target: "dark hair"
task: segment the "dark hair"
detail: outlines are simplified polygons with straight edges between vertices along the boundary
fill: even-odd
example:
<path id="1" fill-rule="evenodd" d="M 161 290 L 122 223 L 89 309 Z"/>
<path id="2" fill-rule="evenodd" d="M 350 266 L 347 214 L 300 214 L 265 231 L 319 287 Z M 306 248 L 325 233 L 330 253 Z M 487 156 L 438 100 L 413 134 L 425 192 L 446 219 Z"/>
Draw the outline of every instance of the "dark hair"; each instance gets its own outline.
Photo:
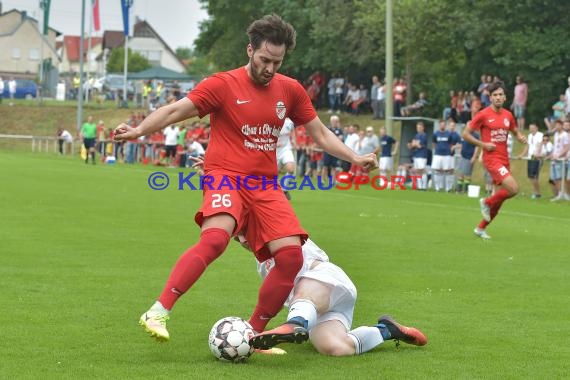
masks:
<path id="1" fill-rule="evenodd" d="M 500 81 L 496 81 L 496 82 L 491 83 L 488 87 L 489 94 L 493 94 L 492 93 L 500 88 L 506 93 L 506 88 L 504 82 Z"/>
<path id="2" fill-rule="evenodd" d="M 248 27 L 247 34 L 249 37 L 250 43 L 255 50 L 259 49 L 262 43 L 265 41 L 275 45 L 285 45 L 287 51 L 293 50 L 296 44 L 296 32 L 292 25 L 286 22 L 279 16 L 275 14 L 267 15 L 255 21 Z"/>

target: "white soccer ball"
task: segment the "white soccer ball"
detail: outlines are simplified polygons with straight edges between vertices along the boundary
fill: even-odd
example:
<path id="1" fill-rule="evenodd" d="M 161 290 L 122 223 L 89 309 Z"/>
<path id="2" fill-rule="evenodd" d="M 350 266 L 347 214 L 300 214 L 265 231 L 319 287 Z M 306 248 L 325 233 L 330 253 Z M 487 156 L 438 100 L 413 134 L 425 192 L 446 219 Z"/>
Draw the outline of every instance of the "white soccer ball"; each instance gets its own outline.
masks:
<path id="1" fill-rule="evenodd" d="M 255 334 L 251 325 L 246 321 L 238 317 L 225 317 L 216 322 L 213 326 L 210 332 L 208 341 L 210 350 L 215 357 L 222 361 L 233 362 L 243 362 L 254 352 L 254 348 L 249 345 L 249 339 Z"/>

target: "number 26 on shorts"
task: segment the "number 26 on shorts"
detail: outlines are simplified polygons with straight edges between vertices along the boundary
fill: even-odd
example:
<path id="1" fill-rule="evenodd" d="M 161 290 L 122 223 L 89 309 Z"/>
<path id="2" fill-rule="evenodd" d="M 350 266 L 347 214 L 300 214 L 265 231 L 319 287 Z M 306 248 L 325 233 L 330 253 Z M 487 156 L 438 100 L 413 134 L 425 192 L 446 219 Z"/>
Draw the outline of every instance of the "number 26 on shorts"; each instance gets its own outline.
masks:
<path id="1" fill-rule="evenodd" d="M 212 208 L 218 208 L 223 207 L 228 208 L 232 206 L 232 203 L 230 198 L 230 194 L 219 194 L 215 193 L 217 194 L 212 194 Z"/>

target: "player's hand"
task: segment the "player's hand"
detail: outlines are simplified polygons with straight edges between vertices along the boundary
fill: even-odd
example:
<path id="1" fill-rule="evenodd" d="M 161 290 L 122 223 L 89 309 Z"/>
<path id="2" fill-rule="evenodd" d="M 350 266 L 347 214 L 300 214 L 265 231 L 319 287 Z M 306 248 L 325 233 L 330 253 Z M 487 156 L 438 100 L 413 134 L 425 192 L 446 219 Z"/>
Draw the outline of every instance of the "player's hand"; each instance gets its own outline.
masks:
<path id="1" fill-rule="evenodd" d="M 114 141 L 121 141 L 135 139 L 139 137 L 138 133 L 136 129 L 124 123 L 123 123 L 116 127 L 115 130 Z"/>
<path id="2" fill-rule="evenodd" d="M 482 148 L 487 151 L 490 152 L 494 151 L 496 149 L 496 145 L 493 143 L 483 143 L 483 147 Z"/>
<path id="3" fill-rule="evenodd" d="M 519 142 L 523 144 L 527 144 L 527 140 L 526 136 L 522 135 L 523 136 L 519 136 Z"/>
<path id="4" fill-rule="evenodd" d="M 356 161 L 355 164 L 359 166 L 361 166 L 367 169 L 368 170 L 372 170 L 376 168 L 377 168 L 377 158 L 375 154 L 374 153 L 370 153 L 362 156 L 358 156 Z"/>
<path id="5" fill-rule="evenodd" d="M 201 157 L 194 157 L 192 156 L 188 158 L 193 161 L 194 161 L 194 165 L 193 163 L 192 168 L 196 168 L 203 169 L 204 165 L 204 158 L 200 156 Z"/>

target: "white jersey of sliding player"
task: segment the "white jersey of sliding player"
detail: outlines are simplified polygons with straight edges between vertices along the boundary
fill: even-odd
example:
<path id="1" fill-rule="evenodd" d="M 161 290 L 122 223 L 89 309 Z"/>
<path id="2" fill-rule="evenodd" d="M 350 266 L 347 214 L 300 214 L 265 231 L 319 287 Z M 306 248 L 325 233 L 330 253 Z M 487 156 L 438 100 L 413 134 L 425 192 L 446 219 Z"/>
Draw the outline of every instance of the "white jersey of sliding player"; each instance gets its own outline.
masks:
<path id="1" fill-rule="evenodd" d="M 302 248 L 303 258 L 303 265 L 295 279 L 295 283 L 307 272 L 310 270 L 316 260 L 323 262 L 329 262 L 329 258 L 326 253 L 311 240 L 308 238 Z M 262 263 L 257 262 L 257 269 L 260 276 L 264 279 L 275 264 L 274 259 L 271 258 Z M 288 306 L 293 294 L 291 292 L 284 306 Z"/>
<path id="2" fill-rule="evenodd" d="M 302 248 L 303 258 L 303 265 L 295 279 L 295 288 L 300 279 L 304 278 L 318 281 L 330 286 L 331 290 L 329 305 L 329 310 L 318 316 L 317 320 L 317 324 L 332 320 L 337 320 L 341 322 L 348 331 L 352 324 L 354 308 L 357 296 L 357 291 L 353 283 L 347 275 L 341 268 L 330 262 L 327 254 L 312 241 L 308 239 Z M 270 259 L 262 263 L 257 264 L 259 274 L 264 278 L 274 266 L 274 260 Z M 284 305 L 288 308 L 293 298 L 294 288 Z"/>

